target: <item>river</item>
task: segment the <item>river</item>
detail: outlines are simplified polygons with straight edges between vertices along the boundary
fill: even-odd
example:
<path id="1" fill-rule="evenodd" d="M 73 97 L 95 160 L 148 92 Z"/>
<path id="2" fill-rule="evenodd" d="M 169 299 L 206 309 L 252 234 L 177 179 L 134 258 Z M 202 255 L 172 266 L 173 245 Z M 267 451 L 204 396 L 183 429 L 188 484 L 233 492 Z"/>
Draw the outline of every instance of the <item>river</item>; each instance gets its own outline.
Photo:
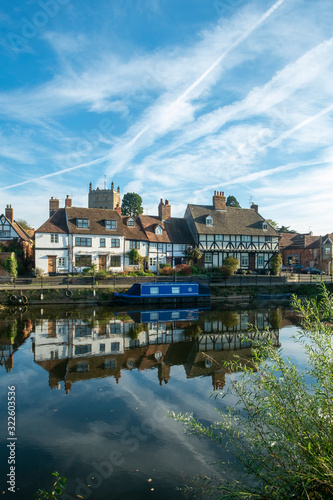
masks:
<path id="1" fill-rule="evenodd" d="M 3 499 L 11 496 L 9 479 L 15 479 L 15 499 L 30 499 L 38 488 L 48 488 L 52 480 L 52 472 L 57 471 L 68 479 L 63 499 L 89 498 L 93 500 L 126 499 L 180 499 L 185 497 L 179 489 L 197 474 L 214 475 L 213 461 L 223 458 L 223 452 L 211 443 L 185 434 L 183 426 L 167 416 L 168 411 L 193 413 L 206 424 L 217 419 L 216 407 L 223 408 L 228 400 L 211 398 L 211 394 L 225 391 L 229 384 L 224 363 L 237 351 L 245 362 L 250 359 L 250 342 L 241 342 L 244 334 L 259 337 L 268 326 L 273 340 L 300 367 L 303 363 L 303 354 L 290 336 L 297 331 L 295 315 L 288 309 L 277 308 L 252 310 L 210 310 L 186 309 L 133 311 L 105 308 L 14 308 L 0 320 L 1 352 L 0 380 L 1 388 L 1 462 Z M 9 440 L 7 429 L 7 391 L 15 393 L 15 440 Z M 15 463 L 14 476 L 3 479 L 10 471 L 8 442 L 13 445 Z M 255 325 L 260 333 L 248 333 L 249 324 Z"/>

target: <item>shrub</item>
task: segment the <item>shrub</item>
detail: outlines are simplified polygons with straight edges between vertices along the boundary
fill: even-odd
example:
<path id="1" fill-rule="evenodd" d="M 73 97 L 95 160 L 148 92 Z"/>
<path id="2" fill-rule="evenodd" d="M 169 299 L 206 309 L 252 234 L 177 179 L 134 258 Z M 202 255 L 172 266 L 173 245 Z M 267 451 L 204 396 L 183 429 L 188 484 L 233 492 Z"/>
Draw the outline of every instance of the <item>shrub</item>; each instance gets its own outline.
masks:
<path id="1" fill-rule="evenodd" d="M 192 271 L 190 266 L 186 264 L 180 264 L 175 267 L 176 271 L 176 273 L 180 275 L 184 275 L 188 276 L 192 274 Z"/>
<path id="2" fill-rule="evenodd" d="M 302 321 L 302 329 L 295 337 L 305 350 L 307 362 L 304 374 L 296 365 L 283 358 L 281 351 L 273 346 L 269 338 L 253 351 L 253 362 L 244 368 L 239 359 L 229 364 L 229 373 L 243 369 L 243 374 L 231 377 L 229 392 L 239 403 L 225 411 L 219 410 L 219 420 L 210 426 L 204 425 L 190 415 L 172 415 L 185 423 L 190 432 L 210 439 L 233 455 L 233 464 L 227 468 L 225 462 L 221 463 L 221 478 L 207 482 L 211 495 L 231 499 L 239 498 L 316 500 L 333 498 L 333 383 L 332 370 L 333 348 L 332 340 L 333 326 L 333 296 L 327 292 L 325 286 L 321 284 L 321 295 L 318 301 L 311 299 L 304 302 L 294 299 L 293 306 Z"/>
<path id="3" fill-rule="evenodd" d="M 226 266 L 230 268 L 232 272 L 230 273 L 232 274 L 236 272 L 239 267 L 239 260 L 233 257 L 226 257 L 223 262 L 223 266 Z"/>
<path id="4" fill-rule="evenodd" d="M 228 266 L 224 265 L 223 265 L 219 268 L 219 272 L 225 277 L 230 277 L 233 273 L 232 268 Z"/>
<path id="5" fill-rule="evenodd" d="M 273 275 L 279 275 L 281 271 L 282 262 L 282 258 L 281 254 L 277 254 L 273 256 L 270 261 L 270 269 Z"/>
<path id="6" fill-rule="evenodd" d="M 160 275 L 168 276 L 169 275 L 174 275 L 175 273 L 175 269 L 170 267 L 171 266 L 166 266 L 160 269 Z"/>
<path id="7" fill-rule="evenodd" d="M 104 270 L 99 270 L 96 274 L 96 279 L 102 280 L 107 278 L 108 276 L 108 272 Z"/>

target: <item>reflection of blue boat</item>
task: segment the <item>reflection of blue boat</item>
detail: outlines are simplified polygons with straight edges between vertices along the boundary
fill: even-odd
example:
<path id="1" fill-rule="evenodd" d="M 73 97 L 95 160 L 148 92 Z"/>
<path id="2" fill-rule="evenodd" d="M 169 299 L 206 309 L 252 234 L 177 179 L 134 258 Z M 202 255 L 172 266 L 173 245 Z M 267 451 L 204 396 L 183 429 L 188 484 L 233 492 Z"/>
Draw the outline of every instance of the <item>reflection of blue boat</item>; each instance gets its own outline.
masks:
<path id="1" fill-rule="evenodd" d="M 116 302 L 129 303 L 142 303 L 146 304 L 153 303 L 181 303 L 186 302 L 190 303 L 197 302 L 207 302 L 210 298 L 210 290 L 207 286 L 193 282 L 158 282 L 156 283 L 135 283 L 126 293 L 115 293 L 114 295 Z"/>
<path id="2" fill-rule="evenodd" d="M 161 322 L 182 321 L 193 321 L 198 320 L 199 316 L 199 310 L 197 309 L 187 310 L 189 309 L 181 309 L 165 310 L 161 310 L 151 311 L 141 311 L 140 316 L 140 322 L 143 323 L 155 322 L 157 321 Z"/>

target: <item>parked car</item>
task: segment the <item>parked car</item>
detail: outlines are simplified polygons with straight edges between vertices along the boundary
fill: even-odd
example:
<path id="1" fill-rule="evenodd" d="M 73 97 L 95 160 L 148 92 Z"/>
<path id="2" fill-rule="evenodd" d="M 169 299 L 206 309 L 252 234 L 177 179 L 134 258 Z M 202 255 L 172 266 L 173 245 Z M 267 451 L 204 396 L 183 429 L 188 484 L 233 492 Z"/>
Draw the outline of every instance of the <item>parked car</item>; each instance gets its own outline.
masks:
<path id="1" fill-rule="evenodd" d="M 282 265 L 281 268 L 281 272 L 289 272 L 293 269 L 291 268 L 293 267 L 289 266 Z"/>
<path id="2" fill-rule="evenodd" d="M 321 275 L 325 274 L 325 272 L 312 267 L 305 267 L 301 272 L 305 274 L 314 274 Z"/>
<path id="3" fill-rule="evenodd" d="M 302 270 L 306 267 L 303 265 L 299 264 L 295 264 L 291 266 L 293 271 L 296 272 L 302 272 Z"/>

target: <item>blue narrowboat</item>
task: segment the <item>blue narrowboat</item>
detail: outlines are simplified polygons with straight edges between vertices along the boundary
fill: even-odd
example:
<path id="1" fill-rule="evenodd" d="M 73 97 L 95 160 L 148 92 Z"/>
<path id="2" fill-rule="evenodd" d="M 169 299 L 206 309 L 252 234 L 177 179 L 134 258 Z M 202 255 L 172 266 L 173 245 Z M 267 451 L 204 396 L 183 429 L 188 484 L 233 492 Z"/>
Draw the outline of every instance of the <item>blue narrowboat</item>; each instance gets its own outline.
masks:
<path id="1" fill-rule="evenodd" d="M 114 296 L 116 301 L 122 303 L 141 303 L 145 304 L 156 303 L 181 303 L 206 302 L 210 300 L 210 290 L 207 286 L 193 282 L 158 282 L 154 283 L 135 283 L 126 293 L 115 293 Z"/>

